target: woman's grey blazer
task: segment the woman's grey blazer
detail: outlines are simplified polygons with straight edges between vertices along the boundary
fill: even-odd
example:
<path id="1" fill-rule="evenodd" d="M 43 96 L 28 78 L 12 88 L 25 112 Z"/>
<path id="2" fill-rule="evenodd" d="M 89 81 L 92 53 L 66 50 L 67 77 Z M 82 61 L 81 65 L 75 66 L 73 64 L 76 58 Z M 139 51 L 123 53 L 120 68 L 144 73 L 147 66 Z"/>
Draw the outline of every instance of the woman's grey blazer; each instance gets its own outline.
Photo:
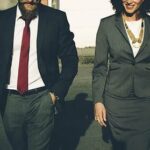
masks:
<path id="1" fill-rule="evenodd" d="M 95 102 L 101 102 L 103 98 L 104 92 L 108 92 L 111 94 L 121 97 L 128 97 L 131 90 L 134 90 L 135 95 L 138 97 L 150 97 L 150 18 L 147 14 L 144 18 L 144 23 L 145 29 L 143 42 L 137 55 L 134 58 L 133 52 L 128 39 L 124 26 L 123 21 L 121 16 L 113 15 L 106 18 L 102 19 L 97 33 L 96 44 L 95 56 L 93 73 L 92 90 L 93 94 L 93 98 Z"/>

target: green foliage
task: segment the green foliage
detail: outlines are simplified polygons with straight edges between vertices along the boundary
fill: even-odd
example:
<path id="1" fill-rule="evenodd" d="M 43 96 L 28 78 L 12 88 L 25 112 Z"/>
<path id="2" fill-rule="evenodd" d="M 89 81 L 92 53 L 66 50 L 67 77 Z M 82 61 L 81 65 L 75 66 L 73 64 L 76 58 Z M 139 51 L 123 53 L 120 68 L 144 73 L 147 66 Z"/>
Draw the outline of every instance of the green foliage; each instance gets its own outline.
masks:
<path id="1" fill-rule="evenodd" d="M 78 48 L 77 48 L 79 59 L 79 63 L 82 64 L 93 64 L 94 63 L 94 59 L 95 47 L 89 46 L 90 47 Z"/>
<path id="2" fill-rule="evenodd" d="M 94 56 L 95 52 L 95 48 L 93 47 L 87 47 L 83 48 L 77 48 L 78 54 L 80 56 Z"/>
<path id="3" fill-rule="evenodd" d="M 94 56 L 79 56 L 79 62 L 82 64 L 93 64 L 94 62 Z"/>

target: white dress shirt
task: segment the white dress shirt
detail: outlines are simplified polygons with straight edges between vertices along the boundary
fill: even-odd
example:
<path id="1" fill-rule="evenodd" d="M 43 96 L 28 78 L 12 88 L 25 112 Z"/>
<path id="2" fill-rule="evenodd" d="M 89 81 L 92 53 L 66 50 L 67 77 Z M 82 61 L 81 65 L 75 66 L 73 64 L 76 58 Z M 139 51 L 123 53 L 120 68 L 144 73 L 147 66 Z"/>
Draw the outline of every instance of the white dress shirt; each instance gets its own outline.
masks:
<path id="1" fill-rule="evenodd" d="M 138 38 L 140 33 L 141 27 L 142 19 L 140 19 L 136 21 L 126 21 L 126 23 L 128 26 L 128 27 L 132 32 L 136 38 Z M 128 34 L 129 33 L 127 33 L 131 47 L 133 51 L 134 56 L 135 58 L 137 54 L 140 48 L 141 47 L 134 47 L 130 38 Z M 143 38 L 144 36 L 143 34 L 142 41 L 143 43 Z"/>
<path id="2" fill-rule="evenodd" d="M 28 90 L 33 89 L 45 86 L 43 81 L 39 72 L 37 58 L 37 40 L 38 24 L 38 20 L 39 20 L 38 16 L 30 22 L 30 46 L 29 55 L 28 80 Z M 21 17 L 21 13 L 19 8 L 17 7 L 16 19 L 15 24 L 14 36 L 13 47 L 13 51 L 11 68 L 10 75 L 10 81 L 8 85 L 7 86 L 8 89 L 12 89 L 17 90 L 18 72 L 19 68 L 19 64 L 21 47 L 23 31 L 25 25 L 25 21 L 24 20 L 19 17 Z"/>

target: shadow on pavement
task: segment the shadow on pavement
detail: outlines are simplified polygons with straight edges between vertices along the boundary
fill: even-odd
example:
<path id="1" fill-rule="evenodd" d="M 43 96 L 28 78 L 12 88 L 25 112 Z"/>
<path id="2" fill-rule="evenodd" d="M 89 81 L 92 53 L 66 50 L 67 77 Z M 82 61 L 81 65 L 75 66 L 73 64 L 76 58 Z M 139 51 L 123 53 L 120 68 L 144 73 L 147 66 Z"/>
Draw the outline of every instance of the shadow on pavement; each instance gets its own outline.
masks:
<path id="1" fill-rule="evenodd" d="M 79 93 L 75 98 L 74 100 L 66 101 L 64 107 L 63 111 L 61 114 L 61 115 L 56 116 L 55 127 L 54 138 L 53 142 L 53 146 L 52 150 L 75 150 L 77 146 L 79 143 L 80 137 L 84 135 L 90 124 L 92 123 L 93 119 L 93 104 L 91 101 L 87 100 L 88 96 L 88 94 L 86 93 Z"/>

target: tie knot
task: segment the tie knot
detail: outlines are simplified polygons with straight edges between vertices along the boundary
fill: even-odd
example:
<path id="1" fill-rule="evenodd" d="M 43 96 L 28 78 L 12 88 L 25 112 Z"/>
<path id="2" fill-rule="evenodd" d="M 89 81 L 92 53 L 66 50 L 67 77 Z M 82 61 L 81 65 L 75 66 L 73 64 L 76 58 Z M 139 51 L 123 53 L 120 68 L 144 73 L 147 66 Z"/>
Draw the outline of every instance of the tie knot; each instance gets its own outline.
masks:
<path id="1" fill-rule="evenodd" d="M 28 18 L 23 16 L 19 17 L 24 20 L 26 25 L 28 25 L 29 27 L 30 22 L 38 16 L 35 15 Z"/>
<path id="2" fill-rule="evenodd" d="M 22 16 L 19 18 L 25 21 L 25 25 L 29 26 L 30 23 L 32 19 L 28 20 L 26 19 Z"/>
<path id="3" fill-rule="evenodd" d="M 30 20 L 25 20 L 25 23 L 28 27 L 31 21 L 32 20 Z"/>

